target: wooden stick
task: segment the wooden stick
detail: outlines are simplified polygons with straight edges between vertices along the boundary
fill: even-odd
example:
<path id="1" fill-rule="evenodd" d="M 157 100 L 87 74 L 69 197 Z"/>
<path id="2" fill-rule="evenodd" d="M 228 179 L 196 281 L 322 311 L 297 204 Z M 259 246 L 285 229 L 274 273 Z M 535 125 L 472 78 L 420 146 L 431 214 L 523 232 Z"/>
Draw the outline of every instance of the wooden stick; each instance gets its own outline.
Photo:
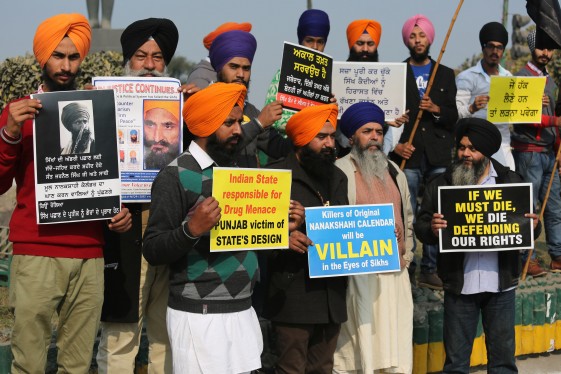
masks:
<path id="1" fill-rule="evenodd" d="M 542 221 L 549 196 L 553 181 L 555 177 L 555 173 L 557 169 L 559 161 L 559 157 L 561 156 L 561 145 L 560 145 L 556 155 L 556 157 L 550 179 L 547 189 L 545 197 L 540 210 L 539 220 Z M 530 261 L 533 254 L 533 247 L 528 252 L 528 256 L 524 266 L 521 278 L 522 281 L 525 281 Z"/>
<path id="2" fill-rule="evenodd" d="M 464 0 L 460 0 L 460 1 L 453 17 L 450 24 L 438 58 L 428 83 L 425 94 L 428 96 L 431 90 L 433 82 L 441 60 L 444 53 L 450 35 L 457 17 L 462 6 Z M 419 124 L 421 118 L 425 110 L 420 109 L 418 113 L 411 133 L 408 142 L 410 144 L 412 144 L 413 140 Z M 400 169 L 403 170 L 407 161 L 406 159 L 403 159 L 400 165 Z"/>

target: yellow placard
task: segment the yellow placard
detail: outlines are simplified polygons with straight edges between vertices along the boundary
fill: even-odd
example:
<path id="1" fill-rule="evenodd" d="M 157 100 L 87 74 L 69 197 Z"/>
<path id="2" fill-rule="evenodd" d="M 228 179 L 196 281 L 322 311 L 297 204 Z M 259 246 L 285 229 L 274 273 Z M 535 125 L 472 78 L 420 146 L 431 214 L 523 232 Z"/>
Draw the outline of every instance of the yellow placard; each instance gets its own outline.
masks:
<path id="1" fill-rule="evenodd" d="M 224 168 L 215 167 L 213 173 L 213 195 L 222 209 L 220 222 L 211 230 L 210 252 L 267 249 L 288 248 L 289 233 L 288 228 L 288 215 L 290 202 L 291 180 L 291 170 Z"/>
<path id="2" fill-rule="evenodd" d="M 491 79 L 487 116 L 487 120 L 493 123 L 540 123 L 542 112 L 542 99 L 546 82 L 546 77 L 504 77 L 492 76 Z"/>

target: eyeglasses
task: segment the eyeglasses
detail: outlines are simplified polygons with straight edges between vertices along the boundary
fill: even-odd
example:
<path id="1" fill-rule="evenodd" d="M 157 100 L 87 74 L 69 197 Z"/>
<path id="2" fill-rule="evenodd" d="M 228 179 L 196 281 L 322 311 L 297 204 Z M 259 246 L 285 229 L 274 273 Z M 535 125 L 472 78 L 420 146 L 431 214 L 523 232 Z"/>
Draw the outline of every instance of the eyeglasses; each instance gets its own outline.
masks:
<path id="1" fill-rule="evenodd" d="M 491 51 L 493 50 L 504 51 L 505 47 L 502 45 L 498 45 L 490 44 L 486 43 L 485 45 L 484 43 L 484 48 L 485 48 Z"/>

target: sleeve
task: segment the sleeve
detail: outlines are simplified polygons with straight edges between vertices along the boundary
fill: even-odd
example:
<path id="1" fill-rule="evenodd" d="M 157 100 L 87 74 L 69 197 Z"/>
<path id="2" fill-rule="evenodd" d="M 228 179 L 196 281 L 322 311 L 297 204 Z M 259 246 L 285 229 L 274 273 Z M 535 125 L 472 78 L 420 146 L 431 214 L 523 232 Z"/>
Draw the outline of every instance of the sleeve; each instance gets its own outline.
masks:
<path id="1" fill-rule="evenodd" d="M 434 181 L 428 184 L 425 190 L 420 210 L 416 218 L 414 225 L 415 234 L 420 241 L 425 244 L 438 244 L 438 238 L 433 233 L 431 227 L 432 216 L 437 210 L 437 201 L 438 185 Z"/>
<path id="2" fill-rule="evenodd" d="M 437 103 L 440 107 L 440 114 L 439 118 L 434 121 L 436 125 L 440 125 L 445 127 L 449 130 L 452 131 L 458 119 L 458 111 L 456 101 L 457 93 L 457 89 L 454 74 L 452 70 L 446 68 L 446 75 L 442 75 L 443 82 L 447 82 L 446 92 L 447 92 L 442 103 Z"/>
<path id="3" fill-rule="evenodd" d="M 3 194 L 11 188 L 13 184 L 13 179 L 15 178 L 22 152 L 23 152 L 23 142 L 16 144 L 9 144 L 0 138 L 0 194 Z M 6 126 L 8 117 L 10 104 L 8 104 L 1 113 L 0 118 L 0 132 Z M 25 121 L 24 126 L 28 124 L 29 121 Z"/>
<path id="4" fill-rule="evenodd" d="M 259 135 L 257 145 L 258 148 L 270 157 L 274 159 L 279 159 L 287 156 L 293 147 L 292 142 L 287 138 L 282 137 L 276 129 L 269 127 L 263 133 Z"/>
<path id="5" fill-rule="evenodd" d="M 414 255 L 412 251 L 414 244 L 414 230 L 413 225 L 414 217 L 411 204 L 409 188 L 408 187 L 405 175 L 402 176 L 404 180 L 405 188 L 400 192 L 405 195 L 402 201 L 405 201 L 404 213 L 405 213 L 404 221 L 405 229 L 405 238 L 406 252 L 404 258 L 408 264 L 412 262 Z"/>
<path id="6" fill-rule="evenodd" d="M 198 242 L 198 238 L 191 238 L 186 235 L 183 228 L 183 222 L 188 220 L 187 215 L 190 205 L 186 198 L 186 195 L 180 182 L 173 174 L 164 169 L 153 182 L 151 194 L 152 194 L 152 199 L 148 223 L 143 240 L 143 254 L 146 260 L 152 265 L 171 264 L 187 254 L 194 246 Z M 192 209 L 197 205 L 193 204 Z"/>
<path id="7" fill-rule="evenodd" d="M 278 91 L 278 86 L 280 78 L 280 68 L 276 73 L 271 82 L 268 89 L 265 101 L 265 106 L 276 100 L 276 98 Z M 282 137 L 285 135 L 285 128 L 287 123 L 290 118 L 294 113 L 290 111 L 283 109 L 281 119 L 276 122 L 271 126 L 278 130 Z"/>
<path id="8" fill-rule="evenodd" d="M 459 118 L 468 118 L 473 116 L 469 111 L 469 107 L 473 101 L 472 99 L 473 83 L 464 73 L 461 73 L 457 76 L 456 81 L 457 90 L 456 97 L 456 105 Z"/>

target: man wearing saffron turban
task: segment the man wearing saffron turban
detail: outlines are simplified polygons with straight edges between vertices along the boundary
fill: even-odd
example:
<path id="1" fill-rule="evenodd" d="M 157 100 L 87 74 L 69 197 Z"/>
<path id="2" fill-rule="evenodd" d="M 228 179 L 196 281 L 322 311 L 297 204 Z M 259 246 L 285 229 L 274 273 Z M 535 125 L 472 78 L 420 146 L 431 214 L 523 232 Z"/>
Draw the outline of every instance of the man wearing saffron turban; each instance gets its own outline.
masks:
<path id="1" fill-rule="evenodd" d="M 397 272 L 349 276 L 347 292 L 347 308 L 348 320 L 342 325 L 334 358 L 334 373 L 373 373 L 377 372 L 410 373 L 413 368 L 413 358 L 411 346 L 413 331 L 413 303 L 407 268 L 413 256 L 413 214 L 410 203 L 409 192 L 405 175 L 383 152 L 384 135 L 388 129 L 383 110 L 375 104 L 368 102 L 361 102 L 352 105 L 344 112 L 339 122 L 339 127 L 345 136 L 350 139 L 352 148 L 350 154 L 337 160 L 336 165 L 347 175 L 349 204 L 393 204 L 398 247 L 400 256 L 401 270 Z"/>
<path id="2" fill-rule="evenodd" d="M 42 110 L 41 101 L 28 97 L 10 102 L 0 116 L 0 157 L 3 161 L 0 167 L 0 193 L 7 192 L 15 178 L 17 186 L 17 205 L 10 222 L 10 240 L 13 244 L 12 274 L 16 274 L 10 286 L 11 305 L 14 309 L 15 321 L 12 333 L 12 373 L 40 373 L 45 371 L 46 355 L 52 334 L 51 317 L 58 313 L 57 342 L 58 351 L 57 362 L 60 372 L 85 373 L 89 371 L 103 300 L 103 225 L 116 232 L 125 232 L 131 228 L 131 215 L 125 207 L 107 223 L 99 221 L 66 223 L 41 226 L 37 224 L 36 211 L 33 142 L 33 118 Z M 88 53 L 91 36 L 90 27 L 86 18 L 79 14 L 60 14 L 44 21 L 38 26 L 33 43 L 34 54 L 42 69 L 42 83 L 38 90 L 39 93 L 74 89 L 76 76 L 81 62 Z"/>
<path id="3" fill-rule="evenodd" d="M 99 374 L 115 372 L 133 372 L 140 344 L 142 329 L 145 325 L 149 347 L 148 372 L 167 373 L 172 371 L 171 351 L 166 326 L 166 312 L 169 289 L 169 271 L 167 265 L 150 266 L 141 254 L 143 228 L 147 225 L 150 203 L 126 203 L 133 215 L 133 229 L 123 235 L 115 235 L 105 232 L 106 244 L 104 248 L 105 262 L 118 265 L 105 270 L 105 296 L 101 320 L 101 334 L 97 357 Z M 133 22 L 123 32 L 121 40 L 125 76 L 158 77 L 167 75 L 167 67 L 175 52 L 179 37 L 177 27 L 171 20 L 163 18 L 149 18 Z M 179 101 L 146 100 L 144 104 L 143 127 L 144 169 L 160 170 L 176 158 L 180 152 L 181 120 L 180 105 Z M 137 163 L 136 150 L 130 150 L 131 163 Z M 134 128 L 130 133 L 136 142 L 138 135 Z"/>
<path id="4" fill-rule="evenodd" d="M 348 61 L 378 62 L 378 49 L 380 42 L 382 31 L 380 23 L 374 20 L 363 19 L 351 22 L 347 28 L 347 37 L 349 49 L 349 56 L 347 60 Z"/>
<path id="5" fill-rule="evenodd" d="M 311 279 L 308 274 L 307 250 L 312 241 L 305 235 L 305 226 L 301 226 L 291 233 L 291 250 L 272 251 L 269 260 L 270 285 L 264 309 L 264 316 L 271 320 L 276 334 L 278 355 L 277 372 L 290 373 L 312 372 L 319 373 L 331 373 L 333 366 L 333 356 L 341 325 L 347 319 L 345 296 L 347 279 L 343 277 L 323 278 Z M 293 151 L 284 159 L 271 163 L 267 167 L 275 169 L 292 169 L 291 199 L 299 201 L 306 207 L 348 204 L 347 191 L 347 179 L 343 172 L 334 165 L 336 155 L 334 136 L 337 124 L 338 107 L 334 104 L 325 104 L 305 108 L 291 117 L 286 126 L 287 135 L 294 145 Z"/>
<path id="6" fill-rule="evenodd" d="M 421 185 L 431 177 L 442 173 L 451 162 L 454 136 L 453 130 L 458 117 L 455 100 L 456 88 L 453 70 L 440 63 L 434 78 L 432 88 L 429 95 L 425 94 L 430 77 L 437 63 L 430 58 L 429 51 L 435 37 L 434 25 L 426 16 L 419 14 L 408 18 L 402 28 L 402 36 L 404 44 L 409 49 L 410 57 L 404 61 L 407 65 L 406 86 L 406 109 L 408 113 L 396 119 L 394 125 L 402 128 L 392 128 L 391 133 L 397 142 L 389 157 L 398 164 L 406 160 L 404 171 L 407 178 L 413 212 L 416 210 Z M 419 286 L 442 290 L 442 281 L 438 278 L 436 266 L 438 247 L 423 244 L 422 257 L 420 267 Z M 413 140 L 410 144 L 409 139 L 418 113 L 422 108 L 423 113 Z M 409 268 L 412 282 L 415 283 L 416 262 L 413 262 Z M 386 138 L 388 144 L 393 143 Z M 414 242 L 414 252 L 416 248 L 416 242 Z"/>
<path id="7" fill-rule="evenodd" d="M 209 252 L 210 240 L 209 232 L 221 218 L 219 202 L 212 196 L 213 170 L 215 166 L 232 166 L 241 143 L 243 136 L 241 127 L 244 103 L 247 90 L 245 85 L 237 84 L 215 83 L 191 96 L 184 105 L 183 118 L 194 138 L 187 150 L 161 171 L 153 182 L 151 212 L 144 236 L 143 255 L 152 266 L 169 266 L 170 276 L 169 299 L 167 309 L 167 330 L 170 338 L 174 373 L 238 373 L 249 372 L 261 367 L 260 355 L 263 347 L 262 336 L 257 316 L 251 305 L 251 296 L 254 284 L 260 278 L 256 253 L 252 251 L 242 251 L 213 253 Z"/>
<path id="8" fill-rule="evenodd" d="M 244 132 L 244 146 L 242 152 L 238 155 L 237 164 L 241 167 L 258 167 L 262 164 L 258 156 L 258 150 L 263 152 L 268 156 L 274 159 L 278 159 L 287 155 L 291 147 L 290 142 L 282 137 L 271 125 L 281 117 L 282 106 L 280 101 L 274 101 L 268 104 L 260 111 L 253 105 L 246 100 L 244 108 L 244 120 L 242 128 Z M 210 62 L 217 73 L 218 81 L 230 84 L 241 84 L 249 87 L 251 75 L 251 68 L 257 45 L 256 38 L 250 33 L 238 30 L 234 30 L 220 34 L 213 42 L 209 50 Z"/>
<path id="9" fill-rule="evenodd" d="M 207 87 L 208 85 L 217 81 L 217 74 L 210 62 L 210 57 L 207 56 L 194 66 L 194 67 L 187 79 L 187 84 L 194 84 L 201 89 Z M 222 24 L 203 38 L 203 45 L 209 51 L 212 44 L 217 37 L 223 33 L 234 30 L 240 30 L 246 32 L 250 32 L 252 28 L 252 24 L 247 22 L 241 23 L 231 22 L 227 22 Z"/>

